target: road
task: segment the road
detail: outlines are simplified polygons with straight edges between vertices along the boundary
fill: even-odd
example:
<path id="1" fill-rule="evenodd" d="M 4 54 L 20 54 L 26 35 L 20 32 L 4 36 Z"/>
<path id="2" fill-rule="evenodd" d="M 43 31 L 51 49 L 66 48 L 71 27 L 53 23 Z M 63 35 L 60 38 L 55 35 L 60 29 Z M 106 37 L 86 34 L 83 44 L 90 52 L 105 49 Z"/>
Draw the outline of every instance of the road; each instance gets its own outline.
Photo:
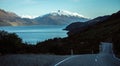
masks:
<path id="1" fill-rule="evenodd" d="M 112 49 L 112 44 L 110 43 L 101 42 L 100 51 L 100 53 L 98 54 L 94 54 L 80 55 L 72 55 L 72 56 L 65 59 L 53 65 L 56 66 L 120 66 L 120 60 L 114 56 Z"/>

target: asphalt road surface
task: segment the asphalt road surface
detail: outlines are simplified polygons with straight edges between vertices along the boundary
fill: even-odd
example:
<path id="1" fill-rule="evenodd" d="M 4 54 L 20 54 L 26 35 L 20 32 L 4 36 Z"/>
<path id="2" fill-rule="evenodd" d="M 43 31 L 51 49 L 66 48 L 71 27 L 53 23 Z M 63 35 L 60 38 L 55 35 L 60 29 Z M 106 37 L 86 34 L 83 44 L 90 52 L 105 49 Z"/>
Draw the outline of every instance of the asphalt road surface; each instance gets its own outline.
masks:
<path id="1" fill-rule="evenodd" d="M 101 42 L 100 51 L 100 53 L 98 54 L 94 54 L 80 55 L 74 55 L 63 60 L 53 65 L 56 66 L 120 66 L 120 60 L 114 56 L 112 49 L 112 44 L 110 43 Z"/>

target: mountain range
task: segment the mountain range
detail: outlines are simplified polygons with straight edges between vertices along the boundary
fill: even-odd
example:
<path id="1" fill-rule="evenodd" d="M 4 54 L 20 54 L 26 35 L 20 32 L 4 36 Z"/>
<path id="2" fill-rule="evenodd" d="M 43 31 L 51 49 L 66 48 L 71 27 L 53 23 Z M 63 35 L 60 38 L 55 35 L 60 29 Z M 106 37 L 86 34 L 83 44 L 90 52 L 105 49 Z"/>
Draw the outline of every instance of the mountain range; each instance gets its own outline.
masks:
<path id="1" fill-rule="evenodd" d="M 33 19 L 25 18 L 23 18 L 19 16 L 12 12 L 8 12 L 4 10 L 0 9 L 0 26 L 14 26 L 29 25 L 67 25 L 73 22 L 79 21 L 84 22 L 89 20 L 91 20 L 82 16 L 77 13 L 73 13 L 68 11 L 63 11 L 59 10 L 57 11 L 51 12 L 42 16 L 37 17 Z"/>

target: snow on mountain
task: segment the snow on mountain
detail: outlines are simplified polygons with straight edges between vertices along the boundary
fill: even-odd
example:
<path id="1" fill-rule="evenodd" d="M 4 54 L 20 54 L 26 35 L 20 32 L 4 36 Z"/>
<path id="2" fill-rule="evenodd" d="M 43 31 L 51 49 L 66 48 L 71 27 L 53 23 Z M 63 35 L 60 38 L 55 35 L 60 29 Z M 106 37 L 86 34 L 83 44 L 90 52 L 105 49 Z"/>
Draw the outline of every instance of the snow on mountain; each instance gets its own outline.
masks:
<path id="1" fill-rule="evenodd" d="M 31 19 L 35 18 L 35 17 L 28 15 L 22 15 L 21 18 L 27 18 Z"/>
<path id="2" fill-rule="evenodd" d="M 57 10 L 59 11 L 53 11 L 49 13 L 42 16 L 38 17 L 34 19 L 35 21 L 41 24 L 48 25 L 67 25 L 74 22 L 84 22 L 89 20 L 89 19 L 77 13 L 75 13 L 67 11 Z"/>
<path id="3" fill-rule="evenodd" d="M 71 12 L 64 10 L 60 10 L 56 11 L 53 11 L 49 14 L 57 15 L 61 15 L 59 16 L 63 15 L 70 16 L 82 17 L 86 18 L 84 16 L 77 13 Z"/>

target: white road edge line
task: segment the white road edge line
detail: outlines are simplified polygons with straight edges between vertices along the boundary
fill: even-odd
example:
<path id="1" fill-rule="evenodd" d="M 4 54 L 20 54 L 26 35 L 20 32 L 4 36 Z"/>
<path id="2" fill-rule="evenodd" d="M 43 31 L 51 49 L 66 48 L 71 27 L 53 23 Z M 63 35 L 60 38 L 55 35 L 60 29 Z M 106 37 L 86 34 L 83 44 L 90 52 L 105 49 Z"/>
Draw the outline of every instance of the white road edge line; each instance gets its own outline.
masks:
<path id="1" fill-rule="evenodd" d="M 55 64 L 54 66 L 57 66 L 66 61 L 74 57 L 77 57 L 75 56 L 71 56 Z"/>

